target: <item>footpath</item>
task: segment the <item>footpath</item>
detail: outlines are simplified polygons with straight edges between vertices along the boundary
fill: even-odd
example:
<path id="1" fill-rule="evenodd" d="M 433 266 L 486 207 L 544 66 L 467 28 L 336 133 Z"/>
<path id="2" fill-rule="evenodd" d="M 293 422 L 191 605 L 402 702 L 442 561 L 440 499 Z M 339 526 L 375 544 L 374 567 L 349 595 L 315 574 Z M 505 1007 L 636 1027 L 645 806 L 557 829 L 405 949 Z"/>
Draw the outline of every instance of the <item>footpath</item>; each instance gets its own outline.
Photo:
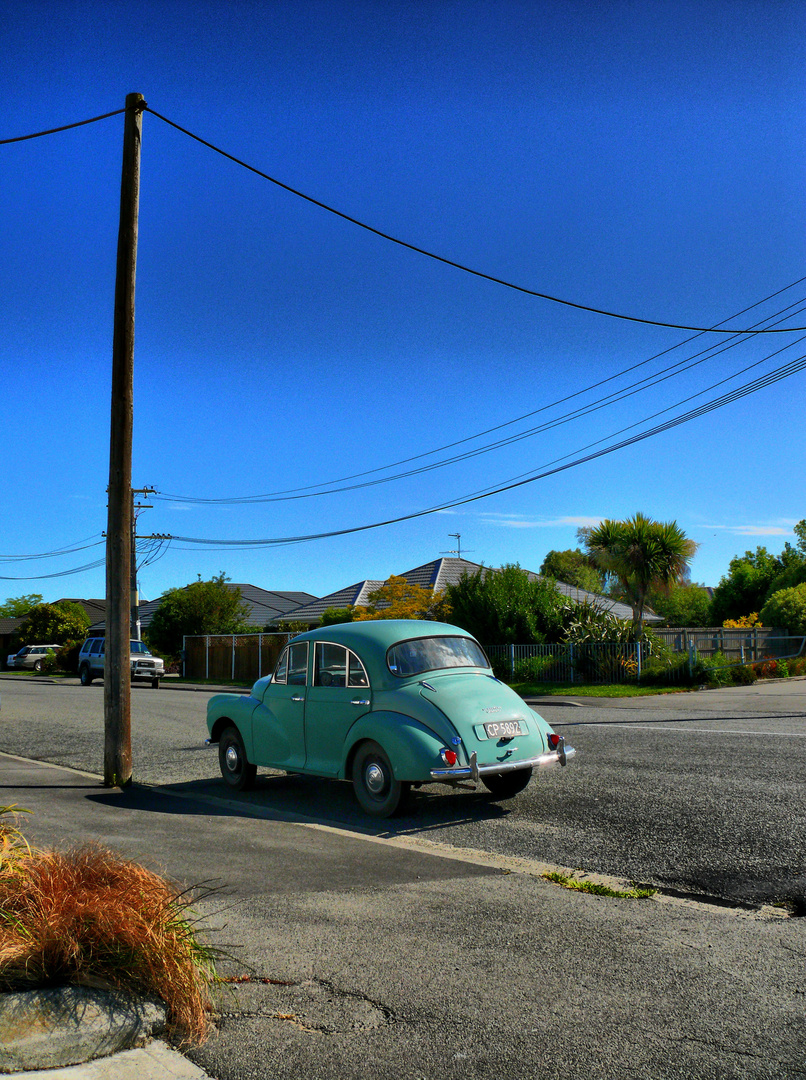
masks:
<path id="1" fill-rule="evenodd" d="M 413 841 L 362 836 L 331 827 L 275 820 L 226 797 L 201 799 L 136 784 L 123 793 L 102 788 L 98 776 L 0 754 L 1 802 L 26 807 L 25 834 L 36 845 L 62 847 L 96 839 L 186 885 L 215 882 L 222 890 L 196 907 L 212 941 L 231 955 L 219 971 L 233 980 L 216 992 L 213 1030 L 205 1045 L 180 1052 L 162 1040 L 64 1069 L 16 1074 L 62 1080 L 125 1080 L 289 1078 L 405 1080 L 640 1077 L 804 1077 L 805 923 L 774 910 L 748 911 L 703 905 L 665 896 L 636 901 L 579 894 L 553 885 L 540 875 L 546 867 Z"/>

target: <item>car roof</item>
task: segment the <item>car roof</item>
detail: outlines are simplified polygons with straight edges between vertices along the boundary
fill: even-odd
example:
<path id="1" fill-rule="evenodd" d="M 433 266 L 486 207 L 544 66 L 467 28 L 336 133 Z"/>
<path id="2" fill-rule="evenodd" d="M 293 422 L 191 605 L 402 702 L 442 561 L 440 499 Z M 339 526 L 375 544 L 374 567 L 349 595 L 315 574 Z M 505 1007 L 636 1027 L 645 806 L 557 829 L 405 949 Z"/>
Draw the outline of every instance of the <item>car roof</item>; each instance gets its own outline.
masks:
<path id="1" fill-rule="evenodd" d="M 295 637 L 292 642 L 311 641 L 325 641 L 339 644 L 356 652 L 362 660 L 375 668 L 376 674 L 386 670 L 386 653 L 390 647 L 402 641 L 426 637 L 451 636 L 473 637 L 466 631 L 453 625 L 425 620 L 398 620 L 364 620 L 356 622 L 335 624 L 303 633 Z"/>

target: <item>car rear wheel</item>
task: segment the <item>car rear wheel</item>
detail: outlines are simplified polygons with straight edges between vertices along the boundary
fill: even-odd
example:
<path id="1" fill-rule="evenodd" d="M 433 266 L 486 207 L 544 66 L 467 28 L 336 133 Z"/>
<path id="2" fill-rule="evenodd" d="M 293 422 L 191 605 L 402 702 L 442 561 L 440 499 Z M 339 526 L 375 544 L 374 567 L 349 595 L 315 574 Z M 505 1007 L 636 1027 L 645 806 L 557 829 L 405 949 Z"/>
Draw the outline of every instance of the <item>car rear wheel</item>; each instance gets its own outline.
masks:
<path id="1" fill-rule="evenodd" d="M 243 742 L 239 732 L 233 725 L 225 729 L 219 740 L 219 764 L 223 778 L 229 787 L 234 790 L 243 791 L 247 790 L 253 786 L 256 774 L 256 766 L 250 763 L 247 758 Z"/>
<path id="2" fill-rule="evenodd" d="M 507 799 L 513 797 L 526 788 L 532 776 L 532 769 L 522 769 L 502 774 L 492 774 L 482 777 L 483 783 L 494 797 L 498 799 Z"/>
<path id="3" fill-rule="evenodd" d="M 352 768 L 352 779 L 357 800 L 366 812 L 377 817 L 389 817 L 402 808 L 408 796 L 410 784 L 395 780 L 391 764 L 383 748 L 374 742 L 365 742 L 359 748 L 354 757 Z"/>
<path id="4" fill-rule="evenodd" d="M 81 668 L 79 675 L 81 686 L 88 686 L 93 682 L 93 677 L 90 669 L 86 665 Z"/>

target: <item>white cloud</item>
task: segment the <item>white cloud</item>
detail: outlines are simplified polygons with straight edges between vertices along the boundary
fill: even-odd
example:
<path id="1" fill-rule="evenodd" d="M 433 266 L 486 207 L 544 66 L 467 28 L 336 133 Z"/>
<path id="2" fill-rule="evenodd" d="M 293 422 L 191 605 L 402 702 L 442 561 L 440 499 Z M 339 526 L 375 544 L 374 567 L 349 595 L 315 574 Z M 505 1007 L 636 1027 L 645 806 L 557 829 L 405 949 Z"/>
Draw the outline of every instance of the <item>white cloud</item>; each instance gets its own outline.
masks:
<path id="1" fill-rule="evenodd" d="M 793 534 L 792 527 L 786 526 L 770 525 L 739 524 L 735 525 L 721 525 L 703 526 L 703 531 L 724 531 L 733 535 L 750 536 L 788 536 Z"/>
<path id="2" fill-rule="evenodd" d="M 571 516 L 552 519 L 544 519 L 530 518 L 522 515 L 508 514 L 485 513 L 482 517 L 484 523 L 504 527 L 520 529 L 559 528 L 569 528 L 590 527 L 598 525 L 602 518 L 583 516 L 575 517 Z"/>

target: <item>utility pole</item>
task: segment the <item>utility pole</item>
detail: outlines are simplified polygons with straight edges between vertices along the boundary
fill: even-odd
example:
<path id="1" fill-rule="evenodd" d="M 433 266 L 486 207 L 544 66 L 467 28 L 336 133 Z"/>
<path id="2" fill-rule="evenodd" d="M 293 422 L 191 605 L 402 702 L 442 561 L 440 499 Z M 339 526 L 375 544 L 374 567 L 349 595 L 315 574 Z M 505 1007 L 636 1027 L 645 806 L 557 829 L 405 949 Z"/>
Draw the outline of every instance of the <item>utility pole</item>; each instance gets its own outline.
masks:
<path id="1" fill-rule="evenodd" d="M 132 781 L 131 740 L 130 613 L 130 584 L 132 560 L 132 503 L 131 484 L 133 417 L 134 309 L 138 222 L 142 112 L 147 102 L 141 94 L 133 93 L 126 96 L 114 314 L 108 517 L 106 556 L 106 616 L 104 714 L 104 786 L 126 788 Z"/>
<path id="2" fill-rule="evenodd" d="M 131 496 L 132 501 L 131 544 L 130 602 L 130 631 L 132 640 L 141 640 L 139 609 L 139 594 L 137 576 L 136 522 L 137 512 L 151 507 L 144 503 L 134 503 L 135 495 L 141 495 L 147 498 L 149 494 L 155 492 L 154 488 L 145 487 L 141 489 L 132 489 Z"/>

